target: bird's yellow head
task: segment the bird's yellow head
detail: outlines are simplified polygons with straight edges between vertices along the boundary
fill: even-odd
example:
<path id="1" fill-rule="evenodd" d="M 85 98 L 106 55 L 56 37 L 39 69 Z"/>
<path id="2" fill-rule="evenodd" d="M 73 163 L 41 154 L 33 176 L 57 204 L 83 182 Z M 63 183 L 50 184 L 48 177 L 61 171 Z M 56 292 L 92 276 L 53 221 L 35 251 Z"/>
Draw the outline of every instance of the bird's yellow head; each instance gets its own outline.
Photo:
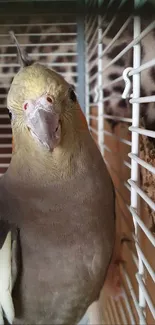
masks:
<path id="1" fill-rule="evenodd" d="M 52 150 L 59 145 L 69 140 L 73 133 L 82 131 L 87 128 L 86 120 L 82 112 L 73 89 L 58 73 L 38 63 L 27 62 L 23 57 L 23 53 L 19 52 L 23 65 L 23 66 L 19 71 L 14 78 L 9 91 L 7 99 L 7 106 L 12 115 L 12 120 L 13 136 L 16 137 L 15 141 L 17 142 L 21 135 L 25 134 L 29 138 L 33 138 L 33 140 L 48 148 L 48 150 Z M 16 136 L 16 130 L 18 130 L 18 136 Z"/>

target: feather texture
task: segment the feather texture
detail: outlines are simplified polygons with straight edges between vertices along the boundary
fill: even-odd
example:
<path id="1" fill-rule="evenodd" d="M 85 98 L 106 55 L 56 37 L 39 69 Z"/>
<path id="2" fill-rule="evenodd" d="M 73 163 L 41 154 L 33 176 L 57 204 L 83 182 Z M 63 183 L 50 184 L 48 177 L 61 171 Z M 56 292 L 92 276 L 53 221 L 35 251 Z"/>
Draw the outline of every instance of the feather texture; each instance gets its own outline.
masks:
<path id="1" fill-rule="evenodd" d="M 9 231 L 2 247 L 0 250 L 0 299 L 1 313 L 0 319 L 3 325 L 3 316 L 2 311 L 4 312 L 5 316 L 11 325 L 13 323 L 14 317 L 14 308 L 12 299 L 11 294 L 12 288 L 11 269 L 11 231 Z"/>

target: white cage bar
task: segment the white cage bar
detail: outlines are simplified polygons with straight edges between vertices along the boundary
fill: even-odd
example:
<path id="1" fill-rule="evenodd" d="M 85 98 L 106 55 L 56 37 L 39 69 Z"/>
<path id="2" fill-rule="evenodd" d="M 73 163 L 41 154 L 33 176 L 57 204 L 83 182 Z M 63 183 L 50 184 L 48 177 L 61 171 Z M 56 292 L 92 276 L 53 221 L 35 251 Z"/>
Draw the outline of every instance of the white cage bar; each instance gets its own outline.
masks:
<path id="1" fill-rule="evenodd" d="M 96 37 L 96 27 L 93 35 L 91 27 L 87 25 L 86 34 L 89 33 L 89 44 L 94 44 L 93 48 L 86 43 L 86 79 L 87 91 L 86 95 L 87 101 L 87 118 L 90 130 L 92 134 L 98 142 L 102 154 L 104 153 L 106 163 L 114 178 L 118 180 L 119 186 L 115 186 L 117 200 L 121 200 L 121 212 L 122 218 L 130 230 L 130 234 L 135 247 L 135 252 L 131 250 L 129 246 L 125 245 L 128 252 L 136 268 L 134 275 L 134 281 L 131 279 L 132 271 L 128 272 L 125 265 L 121 266 L 122 279 L 126 284 L 126 289 L 124 286 L 123 305 L 120 299 L 117 304 L 113 299 L 107 300 L 107 306 L 104 310 L 103 314 L 103 323 L 114 324 L 129 324 L 129 319 L 131 324 L 147 324 L 148 308 L 154 318 L 154 305 L 148 290 L 147 289 L 147 281 L 144 281 L 146 270 L 153 281 L 155 281 L 155 274 L 148 257 L 141 246 L 142 235 L 145 235 L 150 244 L 155 248 L 155 239 L 154 235 L 145 224 L 141 215 L 140 200 L 144 200 L 151 208 L 155 210 L 155 203 L 145 192 L 141 187 L 139 177 L 140 167 L 155 175 L 155 166 L 153 166 L 139 156 L 139 141 L 140 135 L 149 136 L 155 138 L 155 131 L 140 128 L 140 107 L 141 103 L 150 103 L 155 102 L 155 95 L 140 97 L 140 90 L 141 82 L 140 77 L 142 72 L 155 66 L 155 58 L 141 64 L 141 47 L 140 42 L 152 31 L 155 26 L 155 21 L 153 21 L 141 31 L 141 18 L 138 16 L 129 16 L 120 29 L 107 45 L 103 49 L 101 44 L 113 25 L 117 20 L 117 15 L 115 15 L 104 30 L 100 31 L 100 24 L 98 24 L 98 35 L 102 35 L 98 39 L 98 45 L 93 43 Z M 104 104 L 113 98 L 117 96 L 112 94 L 103 96 L 105 90 L 118 84 L 123 81 L 123 76 L 121 75 L 107 82 L 104 77 L 108 69 L 111 69 L 118 60 L 128 53 L 128 51 L 133 51 L 133 67 L 129 73 L 132 80 L 133 95 L 129 101 L 132 106 L 132 117 L 127 117 L 105 113 Z M 103 64 L 103 59 L 123 34 L 131 23 L 133 24 L 134 35 L 128 43 L 110 62 Z M 112 140 L 129 149 L 128 156 L 131 160 L 131 165 L 127 158 L 122 158 L 122 166 L 129 170 L 130 174 L 125 181 L 113 165 L 114 159 L 121 159 L 121 155 L 109 145 Z M 118 133 L 111 132 L 106 126 L 105 120 L 127 123 L 131 136 L 131 140 Z M 123 193 L 122 194 L 119 187 L 120 185 L 128 191 L 131 205 L 126 200 Z M 129 221 L 124 213 L 124 208 L 131 213 Z M 105 22 L 106 18 L 106 13 L 100 18 L 99 22 Z M 135 230 L 133 232 L 129 226 L 132 221 Z M 96 98 L 89 100 L 89 96 L 93 96 L 96 90 Z M 96 66 L 96 70 L 92 75 L 91 71 Z M 135 282 L 139 293 L 137 297 L 137 290 L 135 287 Z M 127 180 L 130 185 L 127 185 Z M 92 38 L 90 37 L 92 32 Z M 132 303 L 130 298 L 132 297 Z"/>
<path id="2" fill-rule="evenodd" d="M 142 62 L 141 45 L 143 41 L 155 27 L 155 19 L 142 29 L 141 24 L 141 17 L 130 14 L 110 40 L 104 43 L 119 18 L 119 10 L 125 1 L 123 0 L 114 16 L 107 22 L 107 12 L 102 13 L 98 16 L 89 16 L 89 13 L 85 18 L 85 95 L 85 112 L 90 131 L 95 140 L 98 144 L 114 182 L 116 195 L 118 215 L 120 224 L 127 233 L 133 245 L 127 242 L 122 246 L 130 262 L 120 264 L 123 293 L 123 296 L 116 301 L 112 298 L 107 297 L 105 301 L 93 305 L 88 312 L 90 324 L 128 324 L 133 325 L 140 324 L 148 324 L 149 314 L 154 320 L 155 316 L 155 310 L 153 298 L 150 293 L 150 286 L 148 286 L 148 278 L 151 283 L 155 283 L 155 273 L 149 253 L 149 249 L 155 248 L 155 237 L 143 215 L 144 211 L 141 207 L 143 202 L 151 211 L 155 211 L 155 205 L 154 198 L 149 195 L 142 186 L 139 177 L 140 170 L 155 176 L 155 166 L 141 157 L 139 147 L 141 136 L 155 138 L 155 131 L 140 127 L 140 120 L 141 104 L 155 103 L 155 94 L 148 94 L 144 97 L 140 94 L 141 76 L 147 70 L 155 67 L 155 56 L 145 62 Z M 70 75 L 77 88 L 78 82 L 77 60 L 78 56 L 77 39 L 77 30 L 65 32 L 65 27 L 77 27 L 76 21 L 68 22 L 62 21 L 58 23 L 51 23 L 7 24 L 0 24 L 0 78 L 2 82 L 0 86 L 0 107 L 1 111 L 0 118 L 0 175 L 2 175 L 9 165 L 9 161 L 11 157 L 12 137 L 8 116 L 5 111 L 6 105 L 6 92 L 2 93 L 4 89 L 8 90 L 11 78 L 15 76 L 15 71 L 19 66 L 16 62 L 16 53 L 10 53 L 14 46 L 10 41 L 7 30 L 14 27 L 18 30 L 16 35 L 22 47 L 27 47 L 31 58 L 39 59 L 53 69 L 70 68 Z M 109 69 L 111 72 L 118 61 L 130 52 L 133 54 L 133 66 L 128 75 L 132 81 L 132 97 L 127 100 L 132 107 L 132 116 L 123 115 L 106 111 L 109 101 L 116 100 L 121 100 L 121 94 L 116 95 L 113 91 L 113 87 L 122 85 L 123 79 L 122 72 L 111 79 L 107 77 Z M 108 61 L 107 59 L 110 52 L 119 42 L 132 23 L 134 34 L 123 49 Z M 54 28 L 58 26 L 63 28 L 62 32 L 49 31 L 37 32 L 21 32 L 20 28 L 25 27 Z M 27 37 L 44 37 L 40 45 L 35 41 L 30 43 Z M 57 56 L 68 58 L 68 62 L 54 62 Z M 110 127 L 110 122 L 119 122 L 114 132 Z M 53 47 L 58 46 L 60 51 L 48 51 L 49 46 Z M 54 36 L 60 37 L 59 41 L 51 41 Z M 47 50 L 44 54 L 39 46 L 44 46 Z M 63 70 L 61 74 L 66 78 L 69 74 Z M 51 37 L 49 44 L 44 38 Z M 91 5 L 96 2 L 92 0 L 87 2 Z M 113 2 L 109 0 L 109 9 Z M 112 91 L 106 94 L 107 88 Z M 143 243 L 145 237 L 146 249 Z M 32 52 L 35 45 L 36 51 Z M 4 52 L 7 47 L 9 52 Z M 6 74 L 5 69 L 9 69 Z M 75 38 L 70 40 L 68 37 Z"/>

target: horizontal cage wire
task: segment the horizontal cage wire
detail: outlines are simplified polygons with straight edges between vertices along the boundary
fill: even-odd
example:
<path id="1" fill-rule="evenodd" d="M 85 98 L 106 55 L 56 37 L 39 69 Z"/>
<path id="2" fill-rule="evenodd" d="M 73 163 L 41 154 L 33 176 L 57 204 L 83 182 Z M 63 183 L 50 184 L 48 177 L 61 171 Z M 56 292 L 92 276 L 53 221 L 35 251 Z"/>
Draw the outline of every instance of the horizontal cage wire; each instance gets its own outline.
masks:
<path id="1" fill-rule="evenodd" d="M 143 87 L 150 70 L 155 67 L 155 60 L 152 53 L 143 59 L 141 55 L 143 48 L 154 31 L 155 21 L 148 20 L 146 24 L 140 16 L 130 16 L 125 19 L 118 30 L 117 25 L 119 17 L 118 13 L 106 21 L 107 13 L 97 18 L 87 16 L 85 23 L 85 40 L 86 60 L 85 65 L 86 115 L 90 131 L 100 149 L 113 180 L 116 194 L 116 202 L 118 202 L 117 221 L 119 229 L 119 236 L 125 233 L 130 240 L 124 243 L 121 254 L 126 263 L 120 263 L 121 283 L 124 295 L 116 300 L 105 293 L 103 288 L 103 293 L 100 298 L 100 304 L 103 311 L 103 324 L 153 324 L 155 317 L 155 301 L 154 297 L 155 265 L 151 255 L 155 246 L 155 227 L 150 226 L 150 217 L 155 209 L 155 196 L 151 196 L 147 187 L 154 183 L 155 166 L 154 165 L 155 157 L 154 144 L 150 144 L 150 160 L 145 155 L 146 150 L 149 156 L 149 139 L 155 137 L 155 129 L 148 129 L 141 118 L 142 104 L 150 105 L 155 102 L 155 94 L 149 92 L 141 96 L 141 81 Z M 132 86 L 131 93 L 125 104 L 121 101 L 124 88 L 123 72 L 128 66 L 132 67 L 128 73 Z M 126 116 L 119 106 L 119 102 L 128 110 Z M 115 34 L 110 31 L 115 28 Z M 143 153 L 146 143 L 148 146 Z"/>
<path id="2" fill-rule="evenodd" d="M 109 1 L 108 10 L 99 15 L 87 14 L 84 21 L 85 25 L 84 35 L 85 45 L 85 113 L 90 131 L 102 154 L 113 181 L 116 195 L 116 237 L 121 246 L 118 252 L 120 285 L 121 291 L 112 293 L 103 288 L 96 310 L 90 308 L 90 320 L 92 314 L 98 314 L 96 320 L 92 317 L 91 324 L 122 324 L 154 324 L 155 320 L 155 258 L 153 260 L 155 244 L 155 196 L 154 192 L 155 180 L 155 114 L 149 116 L 155 108 L 155 95 L 153 79 L 155 79 L 153 72 L 155 68 L 155 47 L 153 43 L 153 35 L 155 28 L 155 21 L 150 18 L 146 20 L 139 16 L 125 14 L 123 18 L 120 13 L 122 7 L 126 1 L 121 0 L 114 15 L 109 12 L 114 1 Z M 9 29 L 14 30 L 21 47 L 26 50 L 33 61 L 37 60 L 60 73 L 70 83 L 77 89 L 78 85 L 78 54 L 77 41 L 78 35 L 77 22 L 72 17 L 65 15 L 62 19 L 52 16 L 52 23 L 49 15 L 45 17 L 19 17 L 15 24 L 13 17 L 0 26 L 0 162 L 0 177 L 4 174 L 9 165 L 12 153 L 12 137 L 10 121 L 6 105 L 6 97 L 12 80 L 19 68 L 15 46 L 12 44 L 9 34 Z M 125 86 L 123 72 L 127 67 L 131 68 L 127 76 L 130 81 L 130 89 L 125 100 L 122 96 Z M 88 9 L 96 4 L 100 5 L 102 1 L 87 0 Z M 154 117 L 154 128 L 149 123 Z"/>

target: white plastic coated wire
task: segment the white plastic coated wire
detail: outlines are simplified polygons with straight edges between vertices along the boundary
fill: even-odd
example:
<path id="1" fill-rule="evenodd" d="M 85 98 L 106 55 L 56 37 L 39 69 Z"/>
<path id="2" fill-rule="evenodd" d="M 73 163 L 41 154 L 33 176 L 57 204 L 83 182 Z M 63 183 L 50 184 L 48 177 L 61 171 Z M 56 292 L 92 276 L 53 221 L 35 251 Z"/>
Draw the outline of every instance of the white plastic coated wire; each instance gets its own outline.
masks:
<path id="1" fill-rule="evenodd" d="M 90 129 L 97 137 L 102 154 L 108 151 L 113 160 L 120 155 L 121 157 L 121 152 L 113 151 L 105 143 L 105 136 L 110 137 L 118 142 L 125 144 L 125 148 L 129 148 L 132 152 L 128 155 L 131 159 L 131 164 L 122 157 L 122 163 L 127 167 L 126 170 L 131 169 L 131 179 L 127 183 L 119 174 L 108 159 L 107 163 L 119 180 L 120 184 L 124 186 L 127 190 L 131 191 L 131 207 L 127 203 L 124 195 L 120 192 L 120 188 L 116 188 L 116 196 L 119 196 L 123 203 L 125 208 L 131 213 L 134 223 L 135 229 L 133 236 L 137 253 L 132 252 L 128 244 L 128 251 L 138 269 L 138 273 L 135 275 L 139 289 L 139 297 L 136 295 L 134 286 L 128 273 L 125 265 L 121 265 L 122 277 L 126 284 L 123 295 L 124 302 L 120 301 L 117 305 L 114 300 L 109 300 L 105 314 L 110 324 L 128 324 L 128 318 L 132 325 L 136 324 L 135 314 L 132 309 L 129 297 L 132 297 L 133 303 L 139 319 L 139 324 L 146 324 L 145 305 L 147 305 L 154 318 L 154 307 L 148 291 L 147 286 L 143 279 L 144 271 L 144 266 L 154 282 L 155 278 L 153 268 L 150 264 L 140 245 L 140 241 L 139 228 L 143 233 L 149 242 L 155 247 L 155 238 L 144 222 L 140 213 L 138 200 L 139 196 L 153 209 L 155 209 L 155 204 L 142 189 L 138 177 L 140 166 L 155 174 L 155 168 L 148 163 L 139 158 L 139 134 L 155 137 L 155 132 L 140 128 L 139 123 L 140 107 L 140 103 L 155 102 L 155 96 L 140 97 L 140 73 L 145 70 L 155 65 L 155 59 L 141 65 L 140 59 L 141 57 L 139 41 L 155 27 L 155 22 L 152 23 L 140 34 L 140 21 L 139 17 L 129 17 L 111 41 L 104 49 L 102 47 L 103 39 L 118 17 L 114 16 L 106 29 L 103 32 L 102 24 L 105 17 L 101 16 L 96 19 L 92 17 L 86 19 L 85 39 L 86 53 L 85 67 L 86 85 L 85 100 L 86 98 L 86 116 Z M 107 83 L 104 83 L 104 72 L 132 47 L 134 46 L 134 65 L 128 72 L 128 76 L 133 78 L 133 84 L 129 83 L 133 88 L 133 98 L 129 100 L 132 105 L 133 109 L 132 119 L 121 116 L 113 116 L 109 115 L 104 112 L 104 103 L 113 97 L 104 97 L 103 90 L 118 82 L 123 80 L 123 75 Z M 107 66 L 103 66 L 102 59 L 123 33 L 133 18 L 134 24 L 134 38 L 132 42 L 112 60 Z M 130 141 L 105 129 L 105 119 L 110 120 L 116 120 L 120 122 L 132 123 L 129 129 L 131 131 L 132 141 Z M 95 92 L 91 87 L 92 82 L 96 80 L 96 103 L 90 103 L 89 96 Z M 64 56 L 78 56 L 75 48 L 72 53 L 63 52 L 58 54 Z M 0 139 L 11 139 L 11 134 L 4 134 L 3 129 L 0 135 Z M 16 57 L 16 54 L 5 54 L 1 53 L 0 58 Z M 8 144 L 0 143 L 0 148 L 11 149 L 12 145 Z M 1 153 L 0 158 L 11 158 L 11 153 Z M 8 122 L 4 124 L 0 124 L 0 129 L 10 128 Z M 46 55 L 38 52 L 29 54 L 33 57 Z M 14 76 L 14 74 L 5 74 L 1 73 L 0 78 L 6 78 L 10 76 Z M 97 65 L 97 72 L 91 76 L 91 69 Z M 96 107 L 97 117 L 92 114 L 91 107 Z M 61 63 L 60 66 L 77 66 L 74 63 L 64 64 Z M 97 121 L 97 127 L 90 125 L 91 120 Z M 9 164 L 1 162 L 0 167 L 5 168 Z M 9 117 L 7 114 L 1 114 L 0 119 Z M 56 53 L 47 53 L 47 56 L 53 56 L 57 55 Z M 122 218 L 125 220 L 127 226 L 127 221 L 121 209 Z M 76 43 L 60 43 L 66 45 L 76 45 Z M 0 67 L 5 67 L 10 65 L 1 63 Z M 124 98 L 128 97 L 130 88 L 126 93 Z M 1 104 L 0 108 L 5 108 L 5 104 Z M 11 68 L 19 65 L 10 64 Z M 123 304 L 125 304 L 128 314 L 125 311 Z M 6 80 L 6 87 L 10 87 Z M 55 66 L 60 64 L 52 64 L 48 65 Z M 37 36 L 37 34 L 31 34 L 31 36 Z M 95 53 L 96 59 L 92 59 Z M 71 75 L 77 76 L 76 72 Z M 43 24 L 49 26 L 54 24 Z M 20 24 L 20 26 L 25 26 L 25 24 Z M 59 43 L 51 43 L 53 45 Z M 30 44 L 22 44 L 25 46 Z M 44 46 L 50 45 L 49 43 Z M 76 33 L 71 34 L 76 35 Z"/>
<path id="2" fill-rule="evenodd" d="M 105 66 L 102 72 L 104 72 L 113 64 L 125 54 L 131 49 L 132 49 L 132 47 L 139 43 L 149 32 L 153 30 L 154 27 L 155 29 L 155 21 L 154 21 L 144 30 L 142 31 L 144 32 L 139 33 L 135 39 L 129 44 L 110 62 Z"/>
<path id="3" fill-rule="evenodd" d="M 124 91 L 122 95 L 122 99 L 123 98 L 125 99 L 129 97 L 129 93 L 131 88 L 131 81 L 129 77 L 129 73 L 132 69 L 132 67 L 130 67 L 126 68 L 123 72 L 123 78 L 125 83 L 125 87 Z"/>
<path id="4" fill-rule="evenodd" d="M 123 265 L 121 265 L 121 270 L 126 281 L 126 283 L 127 285 L 133 300 L 133 302 L 135 306 L 137 312 L 140 320 L 140 325 L 143 324 L 143 325 L 147 325 L 143 312 L 143 311 L 139 305 L 132 283 L 128 274 Z"/>
<path id="5" fill-rule="evenodd" d="M 130 212 L 132 216 L 135 231 L 132 235 L 135 245 L 137 256 L 128 246 L 130 254 L 137 268 L 138 272 L 135 276 L 139 291 L 139 296 L 137 297 L 129 275 L 124 265 L 122 269 L 122 275 L 125 280 L 134 303 L 135 309 L 139 318 L 139 324 L 147 324 L 145 309 L 147 305 L 154 317 L 153 305 L 144 279 L 144 273 L 146 269 L 154 282 L 154 271 L 141 247 L 141 234 L 142 232 L 155 248 L 155 238 L 153 234 L 142 220 L 142 216 L 140 215 L 139 202 L 140 197 L 153 209 L 155 209 L 155 204 L 142 189 L 139 180 L 139 171 L 141 166 L 155 175 L 155 167 L 151 166 L 148 162 L 142 160 L 139 156 L 139 134 L 155 137 L 155 132 L 140 128 L 139 122 L 140 118 L 140 103 L 155 102 L 155 96 L 140 97 L 140 73 L 145 70 L 155 66 L 155 59 L 148 61 L 141 65 L 141 49 L 140 42 L 155 26 L 155 21 L 148 25 L 141 33 L 140 26 L 140 17 L 129 17 L 114 37 L 100 54 L 91 60 L 98 47 L 94 47 L 86 58 L 87 63 L 89 67 L 88 76 L 88 84 L 90 85 L 89 94 L 93 95 L 95 87 L 96 100 L 89 105 L 90 109 L 92 107 L 97 111 L 99 110 L 98 101 L 100 101 L 98 95 L 100 90 L 103 90 L 124 79 L 124 75 L 117 78 L 106 83 L 98 84 L 99 72 L 104 82 L 104 73 L 109 68 L 123 55 L 129 50 L 133 49 L 133 67 L 128 68 L 124 73 L 127 80 L 127 87 L 122 97 L 125 98 L 131 97 L 132 87 L 133 89 L 133 96 L 130 100 L 132 107 L 132 119 L 121 116 L 117 116 L 109 115 L 105 113 L 96 115 L 89 113 L 89 121 L 96 121 L 97 123 L 102 120 L 115 120 L 133 124 L 128 128 L 131 132 L 131 141 L 124 138 L 117 133 L 117 135 L 104 128 L 104 123 L 102 128 L 91 125 L 89 130 L 97 137 L 102 137 L 102 141 L 100 144 L 100 148 L 105 151 L 110 153 L 108 160 L 104 159 L 107 165 L 118 179 L 120 184 L 124 185 L 131 193 L 131 207 L 127 203 L 125 198 L 118 187 L 115 188 L 116 194 L 124 205 L 123 209 L 127 208 Z M 127 180 L 130 186 L 122 178 L 117 175 L 117 171 L 109 159 L 114 159 L 119 156 L 119 153 L 112 151 L 110 147 L 104 143 L 105 136 L 110 137 L 131 147 L 131 152 L 129 156 L 131 159 L 131 164 L 123 158 L 122 162 L 131 172 L 131 179 Z M 99 59 L 106 55 L 110 47 L 114 45 L 133 18 L 134 38 L 111 62 L 99 69 L 95 74 L 90 75 L 91 70 L 95 65 L 99 66 Z M 117 305 L 113 301 L 108 304 L 106 312 L 107 318 L 111 324 L 122 323 L 127 323 L 126 314 L 121 303 Z M 127 296 L 124 295 L 125 304 L 130 318 L 131 324 L 137 324 L 132 311 Z M 102 34 L 97 43 L 104 42 L 103 38 L 116 20 L 115 15 L 108 26 Z M 104 97 L 102 92 L 102 104 L 112 99 L 112 96 Z M 124 221 L 128 224 L 125 214 Z M 97 81 L 96 86 L 91 86 Z M 104 108 L 100 106 L 101 111 Z"/>
<path id="6" fill-rule="evenodd" d="M 129 182 L 131 186 L 131 207 L 135 209 L 138 213 L 139 209 L 139 199 L 138 192 L 135 190 L 137 189 L 133 184 L 137 183 L 138 185 L 139 181 L 139 167 L 136 160 L 131 159 L 131 182 Z M 133 67 L 134 69 L 139 68 L 141 61 L 141 48 L 140 44 L 136 41 L 134 45 L 133 54 Z M 139 126 L 140 114 L 140 107 L 139 103 L 133 101 L 132 110 L 132 117 L 133 121 L 132 123 L 132 127 L 138 128 Z M 133 75 L 133 99 L 134 101 L 134 98 L 138 98 L 140 95 L 140 74 L 138 73 Z M 141 33 L 141 22 L 140 17 L 136 16 L 135 18 L 134 16 L 134 38 L 133 42 L 134 44 L 134 40 L 139 40 Z M 134 132 L 132 132 L 132 154 L 138 155 L 139 153 L 139 134 Z M 144 309 L 146 304 L 145 299 L 145 295 L 144 297 L 143 291 L 139 285 L 139 303 L 140 307 Z M 139 269 L 138 267 L 139 274 L 144 275 L 144 267 L 143 262 L 140 255 L 138 253 Z M 140 239 L 139 232 L 139 228 L 137 223 L 133 217 L 133 220 L 135 228 L 135 236 L 137 241 L 141 240 Z"/>
<path id="7" fill-rule="evenodd" d="M 147 237 L 150 242 L 151 242 L 154 247 L 155 247 L 155 238 L 151 232 L 150 230 L 149 232 L 149 230 L 141 219 L 139 215 L 136 212 L 134 208 L 130 207 L 129 208 L 130 212 L 131 212 L 133 217 L 138 224 L 139 226 L 143 231 Z"/>
<path id="8" fill-rule="evenodd" d="M 133 17 L 129 17 L 118 32 L 108 45 L 106 46 L 102 53 L 102 57 L 104 56 L 111 47 L 121 35 L 125 29 L 126 29 L 132 18 Z"/>
<path id="9" fill-rule="evenodd" d="M 60 56 L 76 56 L 77 54 L 78 53 L 74 51 L 70 53 L 68 52 L 63 52 L 59 53 L 59 57 Z M 5 54 L 0 54 L 0 58 L 4 58 L 9 57 L 13 58 L 17 57 L 17 54 L 11 53 L 13 54 L 6 53 L 8 54 L 3 53 Z M 42 53 L 38 51 L 37 53 L 29 53 L 29 56 L 32 57 L 38 57 L 45 56 L 45 53 Z M 57 56 L 58 54 L 57 52 L 47 52 L 46 55 L 46 57 L 51 56 L 49 57 L 53 56 Z"/>
<path id="10" fill-rule="evenodd" d="M 155 174 L 155 167 L 154 167 L 148 163 L 141 159 L 137 156 L 133 154 L 130 153 L 128 156 L 132 159 L 134 160 L 140 165 L 145 168 L 152 173 Z"/>
<path id="11" fill-rule="evenodd" d="M 101 145 L 104 141 L 104 135 L 103 131 L 104 127 L 104 120 L 102 116 L 103 116 L 104 112 L 103 97 L 103 93 L 101 87 L 103 82 L 102 77 L 102 73 L 100 73 L 102 70 L 102 60 L 100 57 L 100 55 L 102 51 L 102 43 L 100 43 L 100 39 L 102 34 L 101 22 L 101 18 L 99 15 L 98 20 L 98 58 L 98 90 L 99 88 L 98 97 L 98 135 L 98 141 L 102 155 L 104 155 L 104 149 Z"/>

